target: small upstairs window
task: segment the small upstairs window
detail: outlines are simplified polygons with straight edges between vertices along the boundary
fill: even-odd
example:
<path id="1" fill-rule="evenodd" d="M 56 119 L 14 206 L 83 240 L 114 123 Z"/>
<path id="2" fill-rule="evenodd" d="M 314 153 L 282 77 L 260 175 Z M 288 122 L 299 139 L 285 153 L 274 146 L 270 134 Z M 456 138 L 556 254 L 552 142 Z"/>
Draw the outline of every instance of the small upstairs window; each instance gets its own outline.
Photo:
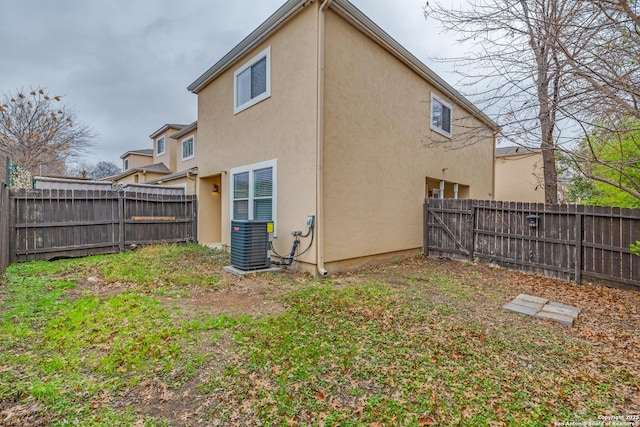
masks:
<path id="1" fill-rule="evenodd" d="M 234 115 L 270 97 L 270 47 L 268 47 L 238 69 L 234 74 Z"/>
<path id="2" fill-rule="evenodd" d="M 165 137 L 163 136 L 157 140 L 157 149 L 156 151 L 157 155 L 161 155 L 165 153 Z"/>
<path id="3" fill-rule="evenodd" d="M 183 140 L 182 141 L 182 160 L 186 160 L 191 159 L 194 157 L 194 137 L 192 136 Z"/>
<path id="4" fill-rule="evenodd" d="M 449 138 L 452 138 L 452 128 L 453 110 L 452 105 L 446 102 L 432 93 L 431 96 L 431 115 L 430 128 L 435 131 Z"/>
<path id="5" fill-rule="evenodd" d="M 127 157 L 125 160 L 124 158 L 123 170 L 125 171 L 129 169 L 129 160 Z"/>

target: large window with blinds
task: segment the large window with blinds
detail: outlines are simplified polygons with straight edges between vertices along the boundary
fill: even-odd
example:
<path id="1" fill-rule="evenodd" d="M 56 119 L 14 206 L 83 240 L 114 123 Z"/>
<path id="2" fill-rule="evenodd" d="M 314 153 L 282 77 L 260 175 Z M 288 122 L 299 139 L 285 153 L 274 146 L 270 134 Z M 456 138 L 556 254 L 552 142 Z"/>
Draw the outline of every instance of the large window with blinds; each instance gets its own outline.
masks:
<path id="1" fill-rule="evenodd" d="M 234 169 L 231 170 L 231 220 L 271 220 L 276 222 L 276 160 L 269 161 Z"/>
<path id="2" fill-rule="evenodd" d="M 234 74 L 234 114 L 236 114 L 269 97 L 270 97 L 270 47 L 268 47 L 238 69 Z"/>

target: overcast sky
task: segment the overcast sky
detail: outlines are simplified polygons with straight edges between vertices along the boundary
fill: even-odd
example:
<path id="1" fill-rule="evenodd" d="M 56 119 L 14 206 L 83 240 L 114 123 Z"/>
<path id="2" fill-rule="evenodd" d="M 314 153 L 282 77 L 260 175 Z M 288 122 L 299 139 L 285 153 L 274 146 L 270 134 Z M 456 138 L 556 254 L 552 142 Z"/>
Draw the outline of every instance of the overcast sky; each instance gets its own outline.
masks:
<path id="1" fill-rule="evenodd" d="M 97 135 L 94 146 L 86 156 L 86 161 L 93 163 L 103 160 L 121 165 L 120 155 L 129 150 L 153 147 L 149 135 L 166 123 L 190 123 L 197 119 L 197 98 L 185 88 L 203 73 L 281 6 L 286 0 L 150 0 L 144 1 L 122 0 L 0 0 L 0 39 L 3 43 L 0 58 L 0 93 L 43 86 L 52 95 L 63 95 L 65 104 L 74 108 L 80 121 L 92 128 Z M 433 62 L 429 58 L 446 56 L 452 37 L 439 35 L 440 29 L 434 21 L 425 21 L 422 11 L 426 0 L 352 0 L 353 4 L 417 57 L 455 86 L 455 78 L 447 72 L 448 65 Z"/>

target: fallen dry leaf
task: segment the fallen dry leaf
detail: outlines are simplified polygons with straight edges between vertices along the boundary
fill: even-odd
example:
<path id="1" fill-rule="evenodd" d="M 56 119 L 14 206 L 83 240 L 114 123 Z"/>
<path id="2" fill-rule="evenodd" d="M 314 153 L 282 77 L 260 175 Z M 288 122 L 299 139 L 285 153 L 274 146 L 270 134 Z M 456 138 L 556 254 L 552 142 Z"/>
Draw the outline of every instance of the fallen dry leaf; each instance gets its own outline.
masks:
<path id="1" fill-rule="evenodd" d="M 425 416 L 427 417 L 420 418 L 419 423 L 418 425 L 421 427 L 428 426 L 432 426 L 437 424 L 437 423 L 434 418 L 430 416 Z"/>

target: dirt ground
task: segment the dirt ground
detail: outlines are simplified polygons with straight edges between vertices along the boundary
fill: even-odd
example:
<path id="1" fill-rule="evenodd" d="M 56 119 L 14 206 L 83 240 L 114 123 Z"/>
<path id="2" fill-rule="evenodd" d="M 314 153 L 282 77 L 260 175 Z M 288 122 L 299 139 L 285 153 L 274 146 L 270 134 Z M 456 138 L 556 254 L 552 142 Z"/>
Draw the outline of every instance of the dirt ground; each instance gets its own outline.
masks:
<path id="1" fill-rule="evenodd" d="M 400 287 L 410 287 L 407 277 L 418 274 L 433 273 L 454 276 L 469 287 L 471 302 L 468 314 L 497 328 L 501 326 L 495 312 L 501 312 L 501 307 L 520 293 L 524 293 L 579 307 L 582 311 L 574 326 L 567 329 L 569 334 L 601 346 L 601 354 L 640 371 L 640 292 L 626 291 L 594 285 L 581 285 L 479 265 L 471 265 L 449 260 L 417 258 L 382 266 L 374 266 L 332 277 L 330 284 L 340 287 L 352 282 L 373 280 Z M 160 378 L 151 379 L 123 393 L 115 402 L 107 394 L 96 397 L 95 406 L 109 404 L 117 408 L 130 408 L 167 421 L 172 425 L 197 425 L 216 402 L 199 392 L 198 386 L 237 358 L 232 347 L 232 337 L 224 335 L 216 341 L 203 338 L 199 352 L 209 355 L 209 359 L 196 375 L 178 388 L 170 387 Z M 280 314 L 286 310 L 277 297 L 294 288 L 296 284 L 309 282 L 309 277 L 289 271 L 279 273 L 289 277 L 252 275 L 239 278 L 224 272 L 219 289 L 183 288 L 176 295 L 156 297 L 169 307 L 180 306 L 179 315 L 188 317 L 206 313 L 214 316 L 223 314 L 234 315 L 246 314 L 260 317 Z M 98 276 L 90 276 L 79 281 L 78 286 L 71 291 L 72 298 L 87 293 L 98 296 L 114 295 L 127 291 L 129 286 L 121 283 L 104 283 Z M 0 408 L 0 421 L 12 413 L 15 420 L 30 420 L 30 424 L 6 424 L 11 425 L 46 425 L 47 421 L 34 415 L 41 407 L 36 403 L 29 407 L 8 405 Z M 446 295 L 435 290 L 421 297 L 431 300 L 445 299 Z M 544 321 L 531 318 L 536 322 Z"/>

